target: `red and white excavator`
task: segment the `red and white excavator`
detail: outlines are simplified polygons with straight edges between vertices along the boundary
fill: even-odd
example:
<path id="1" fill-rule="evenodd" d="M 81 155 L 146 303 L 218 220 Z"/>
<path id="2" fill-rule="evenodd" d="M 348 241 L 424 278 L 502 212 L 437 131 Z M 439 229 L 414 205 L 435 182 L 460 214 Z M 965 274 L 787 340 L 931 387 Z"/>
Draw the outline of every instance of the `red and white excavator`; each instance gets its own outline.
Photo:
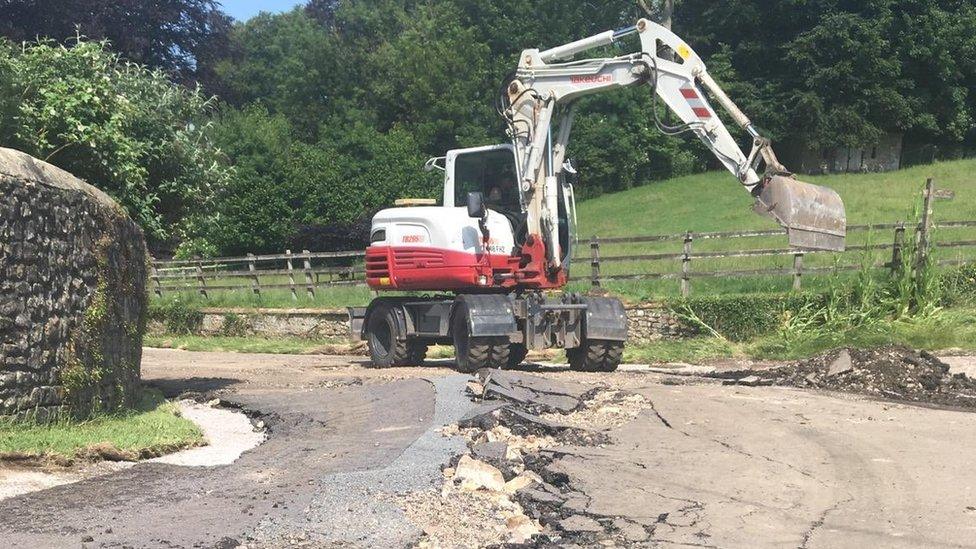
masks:
<path id="1" fill-rule="evenodd" d="M 459 371 L 470 371 L 485 367 L 508 367 L 521 363 L 529 349 L 565 348 L 572 369 L 588 371 L 612 371 L 618 366 L 628 329 L 624 307 L 618 299 L 564 293 L 556 297 L 550 292 L 567 284 L 574 240 L 575 206 L 570 174 L 575 173 L 565 158 L 574 116 L 574 102 L 582 96 L 630 86 L 648 85 L 653 101 L 661 100 L 682 123 L 669 127 L 655 114 L 656 127 L 667 134 L 693 132 L 755 199 L 755 210 L 776 220 L 785 228 L 790 244 L 797 248 L 843 250 L 846 230 L 844 206 L 834 191 L 797 181 L 778 161 L 768 142 L 715 82 L 698 55 L 673 32 L 643 18 L 634 25 L 545 50 L 524 49 L 517 69 L 501 90 L 499 110 L 508 124 L 509 144 L 454 150 L 428 161 L 424 169 L 444 171 L 443 200 L 439 207 L 432 201 L 403 201 L 374 215 L 366 259 L 366 279 L 372 289 L 405 292 L 435 292 L 424 296 L 379 296 L 367 307 L 350 310 L 353 333 L 366 340 L 374 367 L 421 364 L 430 344 L 453 344 Z M 614 43 L 637 34 L 641 51 L 621 56 L 573 60 L 577 54 Z M 753 139 L 750 152 L 745 155 L 716 114 L 713 100 Z"/>

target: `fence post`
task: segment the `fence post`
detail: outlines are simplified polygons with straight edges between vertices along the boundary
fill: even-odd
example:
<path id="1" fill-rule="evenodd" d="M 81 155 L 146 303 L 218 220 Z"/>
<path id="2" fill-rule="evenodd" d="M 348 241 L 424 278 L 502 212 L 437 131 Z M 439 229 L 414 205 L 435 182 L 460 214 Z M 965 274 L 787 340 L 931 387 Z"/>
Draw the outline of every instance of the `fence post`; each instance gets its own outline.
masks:
<path id="1" fill-rule="evenodd" d="M 289 284 L 292 297 L 293 300 L 297 301 L 297 297 L 296 284 L 294 274 L 294 269 L 292 257 L 292 253 L 290 249 L 285 251 L 287 268 L 289 281 Z"/>
<path id="2" fill-rule="evenodd" d="M 793 290 L 797 291 L 801 290 L 801 283 L 804 252 L 795 252 L 793 258 Z"/>
<path id="3" fill-rule="evenodd" d="M 257 274 L 256 267 L 256 258 L 254 254 L 250 253 L 247 254 L 248 260 L 248 269 L 252 274 L 251 286 L 252 288 L 252 294 L 260 296 L 261 292 L 259 278 Z"/>
<path id="4" fill-rule="evenodd" d="M 931 217 L 932 213 L 931 208 L 934 192 L 934 179 L 928 178 L 926 182 L 923 198 L 923 207 L 921 225 L 919 228 L 918 245 L 918 267 L 922 266 L 927 260 L 929 252 L 930 242 Z"/>
<path id="5" fill-rule="evenodd" d="M 162 296 L 162 290 L 157 267 L 154 259 L 150 257 L 151 275 L 151 279 L 153 283 L 154 288 L 154 292 L 158 298 Z"/>
<path id="6" fill-rule="evenodd" d="M 598 237 L 594 235 L 591 238 L 590 244 L 591 254 L 591 287 L 598 289 L 601 287 L 600 276 L 600 246 Z"/>
<path id="7" fill-rule="evenodd" d="M 309 298 L 314 299 L 315 294 L 314 291 L 314 283 L 311 268 L 310 251 L 306 249 L 302 252 L 304 256 L 303 267 L 305 278 L 306 288 Z"/>
<path id="8" fill-rule="evenodd" d="M 681 272 L 681 293 L 682 297 L 688 297 L 691 291 L 690 274 L 691 257 L 692 249 L 693 235 L 690 231 L 686 233 L 684 241 L 682 261 Z"/>
<path id="9" fill-rule="evenodd" d="M 902 221 L 895 229 L 892 251 L 892 255 L 890 267 L 892 272 L 896 271 L 901 267 L 902 261 L 904 243 L 905 229 L 904 223 Z"/>
<path id="10" fill-rule="evenodd" d="M 209 299 L 206 286 L 206 283 L 202 266 L 202 260 L 199 258 L 197 258 L 196 265 L 196 271 L 199 291 L 200 295 L 206 299 Z"/>

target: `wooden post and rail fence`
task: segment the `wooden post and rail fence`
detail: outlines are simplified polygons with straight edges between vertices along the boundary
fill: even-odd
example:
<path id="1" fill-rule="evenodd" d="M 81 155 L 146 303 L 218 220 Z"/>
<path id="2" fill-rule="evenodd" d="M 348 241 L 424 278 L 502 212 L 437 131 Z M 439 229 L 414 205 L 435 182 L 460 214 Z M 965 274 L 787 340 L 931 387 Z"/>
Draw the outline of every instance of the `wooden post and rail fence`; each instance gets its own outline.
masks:
<path id="1" fill-rule="evenodd" d="M 674 234 L 601 238 L 594 235 L 589 242 L 589 256 L 576 256 L 576 262 L 590 261 L 589 275 L 573 277 L 573 281 L 588 281 L 592 290 L 601 290 L 607 282 L 678 279 L 682 296 L 691 296 L 693 280 L 700 278 L 733 277 L 791 277 L 793 290 L 802 290 L 804 276 L 863 269 L 860 261 L 824 266 L 805 264 L 807 256 L 830 254 L 836 257 L 867 252 L 881 252 L 889 259 L 873 267 L 895 269 L 902 265 L 906 244 L 906 230 L 912 229 L 912 243 L 918 248 L 916 268 L 929 257 L 933 229 L 976 227 L 976 220 L 943 221 L 935 224 L 932 219 L 933 183 L 930 179 L 926 184 L 921 220 L 916 226 L 903 222 L 847 226 L 848 233 L 892 231 L 890 243 L 848 245 L 846 252 L 805 251 L 787 248 L 753 248 L 731 245 L 719 251 L 698 251 L 695 247 L 714 241 L 739 243 L 752 238 L 783 236 L 782 229 L 728 232 L 687 232 Z M 318 252 L 286 250 L 283 254 L 258 255 L 250 254 L 240 257 L 162 261 L 153 260 L 150 275 L 151 289 L 158 297 L 167 292 L 195 292 L 207 299 L 212 292 L 232 290 L 248 291 L 258 296 L 269 290 L 283 289 L 289 291 L 293 300 L 298 301 L 303 288 L 308 299 L 314 299 L 317 288 L 364 284 L 363 251 Z M 694 267 L 706 260 L 760 257 L 781 257 L 789 259 L 790 266 L 723 270 Z M 608 247 L 617 246 L 664 245 L 668 243 L 681 244 L 681 252 L 614 254 L 606 253 Z M 617 264 L 662 265 L 671 269 L 652 272 L 609 272 L 608 267 Z M 961 240 L 938 241 L 937 247 L 955 249 L 976 248 L 976 240 Z M 966 259 L 945 259 L 937 261 L 938 265 L 956 265 L 976 261 L 976 250 Z M 303 276 L 301 284 L 297 278 L 298 264 Z"/>

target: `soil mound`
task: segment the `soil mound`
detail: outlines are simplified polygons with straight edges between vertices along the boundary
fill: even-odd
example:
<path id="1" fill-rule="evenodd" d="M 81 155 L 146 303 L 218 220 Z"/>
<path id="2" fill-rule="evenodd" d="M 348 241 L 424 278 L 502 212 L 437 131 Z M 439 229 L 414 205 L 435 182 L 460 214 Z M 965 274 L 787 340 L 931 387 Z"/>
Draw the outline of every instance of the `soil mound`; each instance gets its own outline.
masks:
<path id="1" fill-rule="evenodd" d="M 927 352 L 914 350 L 904 347 L 893 346 L 874 349 L 840 349 L 821 354 L 788 366 L 752 373 L 753 376 L 772 384 L 824 389 L 863 394 L 907 401 L 976 408 L 976 381 L 963 374 L 951 374 L 949 365 Z"/>

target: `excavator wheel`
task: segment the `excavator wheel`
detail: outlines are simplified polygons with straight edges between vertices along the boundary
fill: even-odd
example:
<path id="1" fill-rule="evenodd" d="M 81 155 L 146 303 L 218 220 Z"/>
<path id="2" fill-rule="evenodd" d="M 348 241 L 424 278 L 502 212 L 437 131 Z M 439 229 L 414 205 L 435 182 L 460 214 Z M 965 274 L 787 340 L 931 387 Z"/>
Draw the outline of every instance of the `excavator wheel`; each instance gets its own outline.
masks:
<path id="1" fill-rule="evenodd" d="M 587 340 L 579 347 L 566 350 L 571 369 L 575 371 L 598 372 L 611 372 L 616 370 L 622 360 L 623 342 L 598 340 Z"/>
<path id="2" fill-rule="evenodd" d="M 509 345 L 509 353 L 508 368 L 515 368 L 521 365 L 528 353 L 528 348 L 523 344 L 519 343 L 515 343 Z"/>
<path id="3" fill-rule="evenodd" d="M 367 327 L 367 343 L 373 368 L 387 368 L 397 366 L 422 365 L 426 357 L 428 346 L 424 341 L 406 340 L 402 337 L 394 308 L 389 305 L 384 304 L 378 306 L 369 317 Z"/>
<path id="4" fill-rule="evenodd" d="M 457 309 L 452 320 L 452 334 L 455 350 L 457 370 L 464 373 L 472 373 L 482 368 L 496 368 L 500 369 L 508 366 L 510 355 L 510 346 L 508 338 L 490 337 L 474 337 L 470 336 L 468 325 L 468 313 L 466 305 L 461 305 Z"/>

